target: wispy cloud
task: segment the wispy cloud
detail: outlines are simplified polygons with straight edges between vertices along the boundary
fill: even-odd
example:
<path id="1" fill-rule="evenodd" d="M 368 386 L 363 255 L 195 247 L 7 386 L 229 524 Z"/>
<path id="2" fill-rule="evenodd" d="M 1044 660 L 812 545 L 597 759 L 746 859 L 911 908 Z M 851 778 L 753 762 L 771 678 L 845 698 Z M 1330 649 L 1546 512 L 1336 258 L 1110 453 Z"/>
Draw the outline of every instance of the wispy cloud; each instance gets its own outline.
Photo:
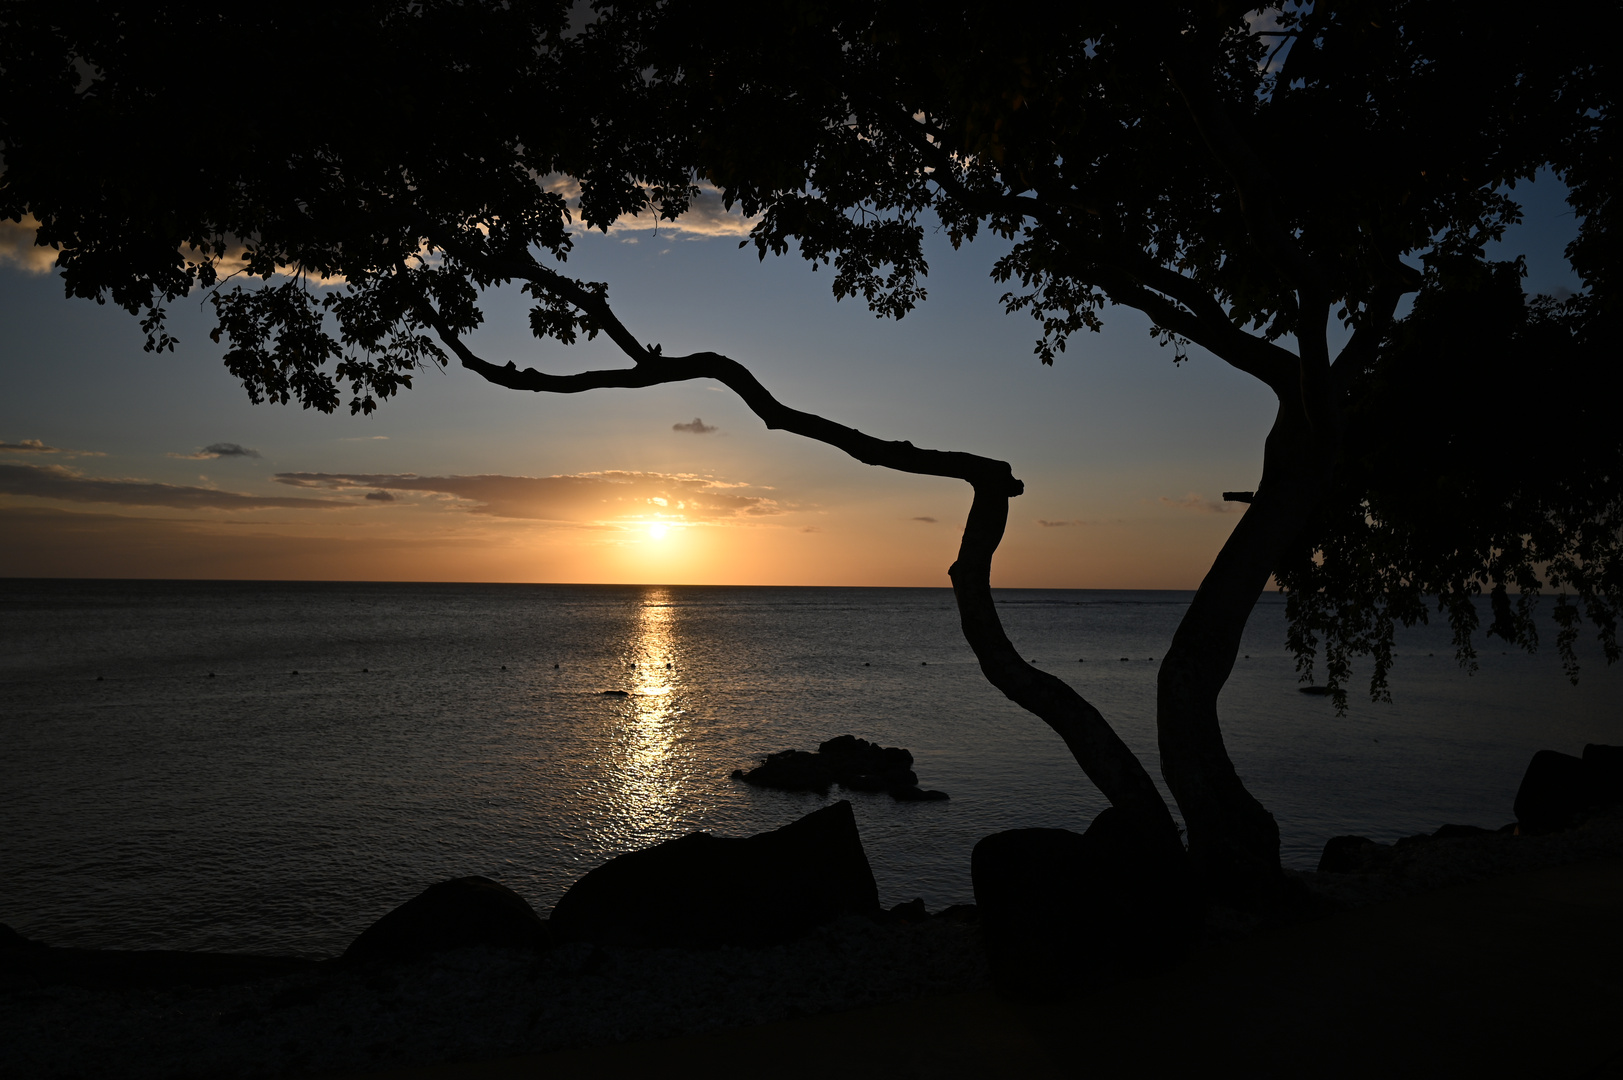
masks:
<path id="1" fill-rule="evenodd" d="M 396 501 L 396 497 L 387 491 L 380 490 L 369 492 L 365 496 L 365 500 L 376 501 L 391 502 Z"/>
<path id="2" fill-rule="evenodd" d="M 39 225 L 38 220 L 26 214 L 20 223 L 0 218 L 0 264 L 13 265 L 28 273 L 47 274 L 54 266 L 59 253 L 54 249 L 35 245 L 34 241 Z"/>
<path id="3" fill-rule="evenodd" d="M 387 492 L 409 491 L 450 497 L 468 504 L 468 512 L 499 517 L 566 522 L 592 522 L 654 518 L 695 521 L 713 521 L 741 516 L 768 516 L 783 512 L 774 498 L 737 493 L 738 485 L 687 474 L 608 471 L 597 473 L 543 477 L 492 475 L 430 477 L 409 474 L 278 473 L 274 479 L 289 486 L 343 491 L 364 488 Z"/>
<path id="4" fill-rule="evenodd" d="M 104 479 L 85 476 L 77 470 L 61 465 L 0 464 L 0 494 L 85 503 L 102 503 L 136 506 L 160 506 L 187 510 L 204 509 L 238 510 L 276 508 L 325 509 L 340 507 L 347 504 L 334 500 L 277 496 L 263 497 L 197 487 L 174 485 L 129 479 Z"/>
<path id="5" fill-rule="evenodd" d="M 218 442 L 210 445 L 197 452 L 189 454 L 169 453 L 167 457 L 190 460 L 209 460 L 227 457 L 236 457 L 257 459 L 261 457 L 260 453 L 256 450 L 244 447 L 239 444 L 226 442 Z"/>
<path id="6" fill-rule="evenodd" d="M 0 452 L 39 453 L 57 453 L 61 452 L 58 448 L 46 445 L 39 439 L 24 439 L 16 443 L 0 441 Z"/>
<path id="7" fill-rule="evenodd" d="M 1079 519 L 1063 520 L 1055 520 L 1037 519 L 1036 523 L 1041 527 L 1046 528 L 1057 528 L 1079 526 L 1083 526 L 1089 524 L 1084 520 Z"/>
<path id="8" fill-rule="evenodd" d="M 728 238 L 739 239 L 748 235 L 760 217 L 747 218 L 735 210 L 727 210 L 719 189 L 701 180 L 698 196 L 691 201 L 687 212 L 675 221 L 658 220 L 653 212 L 648 212 L 636 217 L 623 218 L 610 228 L 609 234 L 632 243 L 634 238 L 621 235 L 630 232 L 654 232 L 689 238 Z M 547 189 L 563 196 L 579 221 L 578 213 L 580 190 L 578 182 L 573 177 L 555 176 L 544 181 Z"/>
<path id="9" fill-rule="evenodd" d="M 931 516 L 914 516 L 911 520 L 919 522 L 933 524 L 938 523 L 938 519 Z"/>
<path id="10" fill-rule="evenodd" d="M 680 422 L 672 425 L 673 431 L 702 435 L 716 432 L 719 427 L 705 424 L 700 418 L 696 417 L 691 423 Z"/>
<path id="11" fill-rule="evenodd" d="M 59 252 L 53 248 L 36 245 L 34 241 L 41 223 L 31 215 L 24 215 L 20 223 L 0 218 L 0 265 L 11 264 L 29 273 L 44 274 L 54 269 Z M 213 255 L 214 266 L 222 277 L 247 269 L 246 250 L 243 244 L 234 238 L 227 238 L 227 251 Z M 344 279 L 310 275 L 309 280 L 317 286 L 343 285 Z M 182 247 L 178 252 L 191 266 L 202 259 L 197 250 Z M 286 274 L 291 268 L 279 266 L 278 271 Z"/>
<path id="12" fill-rule="evenodd" d="M 1232 512 L 1233 507 L 1223 502 L 1211 499 L 1194 492 L 1190 492 L 1180 499 L 1161 496 L 1159 501 L 1167 506 L 1198 513 L 1227 513 Z"/>

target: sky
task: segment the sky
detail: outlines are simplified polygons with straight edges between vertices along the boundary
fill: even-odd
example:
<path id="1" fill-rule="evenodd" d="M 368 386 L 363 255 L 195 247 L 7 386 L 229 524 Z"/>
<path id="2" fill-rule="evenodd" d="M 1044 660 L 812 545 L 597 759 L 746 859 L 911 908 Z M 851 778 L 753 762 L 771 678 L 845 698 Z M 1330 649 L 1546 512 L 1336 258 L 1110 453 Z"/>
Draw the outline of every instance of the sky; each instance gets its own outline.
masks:
<path id="1" fill-rule="evenodd" d="M 963 482 L 876 470 L 798 436 L 768 430 L 725 388 L 706 382 L 555 397 L 501 389 L 460 368 L 419 372 L 414 387 L 366 418 L 251 402 L 224 367 L 199 293 L 170 305 L 175 352 L 148 355 L 136 320 L 115 307 L 65 298 L 49 259 L 20 225 L 0 221 L 0 577 L 65 577 L 895 586 L 945 586 L 971 496 Z M 1255 488 L 1274 402 L 1263 385 L 1195 347 L 1182 365 L 1148 337 L 1148 320 L 1129 309 L 1110 309 L 1103 333 L 1079 335 L 1051 368 L 1034 357 L 1035 322 L 1003 311 L 988 269 L 1005 248 L 993 237 L 953 250 L 942 236 L 929 238 L 929 300 L 902 321 L 877 320 L 859 301 L 834 302 L 829 277 L 794 257 L 761 260 L 737 245 L 749 224 L 708 206 L 684 224 L 579 235 L 569 272 L 609 283 L 611 303 L 634 334 L 673 353 L 714 350 L 744 363 L 783 402 L 885 438 L 1006 459 L 1025 484 L 993 568 L 997 587 L 1195 589 L 1243 509 L 1220 493 Z M 486 326 L 470 342 L 485 359 L 557 373 L 630 363 L 604 341 L 564 347 L 530 338 L 523 300 L 510 290 L 488 297 Z M 1578 288 L 1560 252 L 1577 228 L 1554 178 L 1518 188 L 1526 217 L 1495 256 L 1526 255 L 1529 293 Z"/>

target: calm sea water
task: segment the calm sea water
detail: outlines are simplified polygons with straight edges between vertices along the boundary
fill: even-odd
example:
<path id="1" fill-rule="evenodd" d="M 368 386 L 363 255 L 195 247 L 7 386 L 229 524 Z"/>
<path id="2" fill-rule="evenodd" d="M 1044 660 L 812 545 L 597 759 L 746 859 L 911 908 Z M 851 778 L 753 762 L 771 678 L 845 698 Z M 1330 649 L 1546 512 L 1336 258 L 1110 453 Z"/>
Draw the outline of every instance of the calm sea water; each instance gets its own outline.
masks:
<path id="1" fill-rule="evenodd" d="M 922 785 L 948 791 L 949 803 L 900 804 L 883 795 L 849 794 L 864 840 L 886 904 L 921 896 L 932 908 L 971 899 L 967 857 L 976 839 L 998 829 L 1039 825 L 1083 829 L 1104 804 L 1051 731 L 986 685 L 959 633 L 950 591 L 915 589 L 760 588 L 43 581 L 0 581 L 0 920 L 50 944 L 334 954 L 375 918 L 437 879 L 479 873 L 504 881 L 544 912 L 579 875 L 612 856 L 702 828 L 736 836 L 780 826 L 829 800 L 749 789 L 728 775 L 765 754 L 847 733 L 912 750 Z M 1623 677 L 1592 661 L 1579 688 L 1568 686 L 1553 655 L 1502 655 L 1494 641 L 1474 677 L 1459 671 L 1438 628 L 1405 635 L 1390 706 L 1359 701 L 1340 719 L 1326 700 L 1301 695 L 1283 641 L 1282 599 L 1263 597 L 1222 703 L 1228 746 L 1250 788 L 1279 818 L 1287 865 L 1312 866 L 1326 837 L 1351 831 L 1387 840 L 1449 822 L 1502 825 L 1529 754 L 1543 746 L 1577 753 L 1585 742 L 1623 743 Z M 1093 699 L 1158 776 L 1152 713 L 1156 669 L 1190 593 L 1009 590 L 998 593 L 1008 631 L 1025 654 Z"/>

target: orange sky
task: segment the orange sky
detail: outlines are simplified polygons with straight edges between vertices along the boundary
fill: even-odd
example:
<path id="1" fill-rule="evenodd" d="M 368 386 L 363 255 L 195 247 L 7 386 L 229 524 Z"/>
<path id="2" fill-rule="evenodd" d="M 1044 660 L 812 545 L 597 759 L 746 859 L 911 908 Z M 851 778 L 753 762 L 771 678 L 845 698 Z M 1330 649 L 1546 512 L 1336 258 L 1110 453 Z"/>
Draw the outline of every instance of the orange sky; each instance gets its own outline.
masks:
<path id="1" fill-rule="evenodd" d="M 823 446 L 765 427 L 721 386 L 694 384 L 556 397 L 501 390 L 460 369 L 419 373 L 416 386 L 369 418 L 250 403 L 226 371 L 196 298 L 171 305 L 177 353 L 145 355 L 136 321 L 109 306 L 69 300 L 21 226 L 0 221 L 0 528 L 0 576 L 170 577 L 639 583 L 945 586 L 970 495 L 961 482 L 874 470 Z M 1107 311 L 1105 332 L 1079 337 L 1052 368 L 1036 362 L 1030 319 L 1004 314 L 987 271 L 1001 249 L 984 239 L 957 251 L 931 240 L 930 300 L 901 322 L 877 320 L 858 304 L 833 302 L 826 278 L 793 259 L 758 260 L 736 244 L 747 224 L 706 204 L 683 226 L 581 235 L 569 269 L 610 285 L 610 298 L 633 332 L 673 353 L 714 349 L 744 362 L 782 401 L 886 438 L 1007 459 L 1028 490 L 1013 503 L 993 582 L 1008 587 L 1195 588 L 1242 510 L 1219 493 L 1254 488 L 1273 405 L 1265 388 L 1197 349 L 1181 364 L 1147 337 L 1148 323 L 1133 311 Z M 605 343 L 539 347 L 528 335 L 523 298 L 497 292 L 473 346 L 489 359 L 559 372 L 627 363 Z M 1527 201 L 1533 290 L 1563 285 L 1561 191 Z"/>

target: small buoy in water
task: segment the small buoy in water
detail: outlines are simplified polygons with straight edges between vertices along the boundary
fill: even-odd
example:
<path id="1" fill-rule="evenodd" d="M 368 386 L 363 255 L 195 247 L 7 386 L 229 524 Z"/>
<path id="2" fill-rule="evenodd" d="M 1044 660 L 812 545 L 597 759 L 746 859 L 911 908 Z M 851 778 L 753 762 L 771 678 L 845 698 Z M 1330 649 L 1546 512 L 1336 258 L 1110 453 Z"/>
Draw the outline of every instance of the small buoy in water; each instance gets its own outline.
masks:
<path id="1" fill-rule="evenodd" d="M 668 662 L 667 662 L 665 666 L 666 670 L 671 670 L 672 668 L 672 664 Z"/>
<path id="2" fill-rule="evenodd" d="M 215 673 L 211 671 L 207 674 L 208 679 L 209 678 L 213 678 L 215 677 Z"/>
<path id="3" fill-rule="evenodd" d="M 506 671 L 507 670 L 507 666 L 505 664 L 500 666 L 502 671 Z"/>
<path id="4" fill-rule="evenodd" d="M 104 681 L 103 676 L 99 675 L 96 677 L 96 681 Z"/>
<path id="5" fill-rule="evenodd" d="M 871 666 L 869 662 L 864 662 L 863 666 Z"/>
<path id="6" fill-rule="evenodd" d="M 559 669 L 560 664 L 556 663 L 553 666 L 554 669 Z"/>
<path id="7" fill-rule="evenodd" d="M 291 673 L 291 675 L 295 676 L 299 675 L 299 671 L 294 669 Z"/>
<path id="8" fill-rule="evenodd" d="M 362 672 L 365 673 L 369 673 L 369 668 L 364 668 L 363 666 Z"/>
<path id="9" fill-rule="evenodd" d="M 603 696 L 612 696 L 625 697 L 630 696 L 628 692 L 624 690 L 610 689 L 601 692 Z"/>
<path id="10" fill-rule="evenodd" d="M 920 666 L 927 666 L 927 662 L 924 662 L 922 660 Z"/>
<path id="11" fill-rule="evenodd" d="M 1299 693 L 1315 696 L 1325 696 L 1330 694 L 1330 689 L 1326 686 L 1310 685 L 1298 687 Z"/>
<path id="12" fill-rule="evenodd" d="M 1120 660 L 1122 662 L 1129 662 L 1129 658 L 1127 657 L 1121 657 Z"/>
<path id="13" fill-rule="evenodd" d="M 1081 662 L 1085 662 L 1085 658 L 1079 658 L 1078 660 L 1079 664 Z"/>
<path id="14" fill-rule="evenodd" d="M 1249 654 L 1245 654 L 1244 658 L 1246 659 L 1250 659 L 1250 658 Z"/>

